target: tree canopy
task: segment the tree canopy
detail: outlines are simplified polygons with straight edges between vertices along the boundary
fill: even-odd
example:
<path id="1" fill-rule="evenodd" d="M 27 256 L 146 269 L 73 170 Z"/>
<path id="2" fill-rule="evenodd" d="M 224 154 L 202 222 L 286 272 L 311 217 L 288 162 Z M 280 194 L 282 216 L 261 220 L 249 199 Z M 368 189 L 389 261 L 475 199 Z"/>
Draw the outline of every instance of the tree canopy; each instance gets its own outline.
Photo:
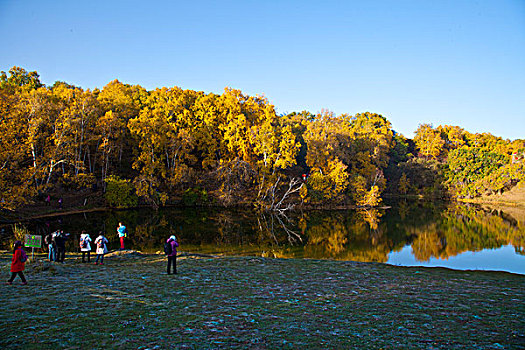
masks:
<path id="1" fill-rule="evenodd" d="M 524 178 L 525 140 L 508 141 L 489 134 L 472 134 L 457 126 L 420 124 L 413 141 L 393 130 L 390 122 L 384 116 L 369 112 L 337 115 L 327 110 L 314 115 L 307 111 L 278 115 L 274 107 L 264 96 L 247 96 L 239 90 L 226 88 L 222 94 L 163 87 L 149 91 L 138 85 L 129 85 L 114 79 L 101 89 L 89 90 L 59 81 L 49 87 L 42 84 L 37 72 L 28 72 L 18 66 L 0 74 L 0 196 L 2 208 L 14 208 L 36 200 L 43 193 L 58 191 L 77 191 L 95 186 L 104 191 L 124 190 L 131 203 L 142 203 L 159 206 L 180 201 L 192 195 L 191 203 L 211 205 L 253 205 L 260 208 L 281 210 L 297 204 L 318 206 L 377 206 L 385 194 L 436 196 L 474 196 L 508 189 Z"/>

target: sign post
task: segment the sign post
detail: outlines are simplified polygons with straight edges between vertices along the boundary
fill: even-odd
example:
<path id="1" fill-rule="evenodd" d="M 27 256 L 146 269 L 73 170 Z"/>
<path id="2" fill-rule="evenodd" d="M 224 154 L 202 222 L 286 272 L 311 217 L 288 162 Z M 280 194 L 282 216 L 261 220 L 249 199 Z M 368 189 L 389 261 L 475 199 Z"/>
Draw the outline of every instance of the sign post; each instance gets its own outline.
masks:
<path id="1" fill-rule="evenodd" d="M 42 236 L 40 235 L 34 235 L 26 234 L 25 237 L 25 247 L 31 247 L 32 249 L 32 260 L 34 260 L 34 248 L 41 248 L 42 240 Z"/>

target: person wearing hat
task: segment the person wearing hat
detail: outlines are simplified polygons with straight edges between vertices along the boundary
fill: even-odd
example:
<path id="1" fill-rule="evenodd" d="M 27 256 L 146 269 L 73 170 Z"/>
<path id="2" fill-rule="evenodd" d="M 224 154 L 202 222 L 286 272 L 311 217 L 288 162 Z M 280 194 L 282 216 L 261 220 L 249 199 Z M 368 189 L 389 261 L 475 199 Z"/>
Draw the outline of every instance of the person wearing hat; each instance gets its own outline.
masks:
<path id="1" fill-rule="evenodd" d="M 176 263 L 177 249 L 175 248 L 179 247 L 179 244 L 175 235 L 171 235 L 167 240 L 165 246 L 165 251 L 168 259 L 167 270 L 167 274 L 170 275 L 171 271 L 170 267 L 173 266 L 173 273 L 177 275 Z"/>
<path id="2" fill-rule="evenodd" d="M 27 285 L 27 282 L 23 273 L 25 266 L 25 261 L 27 260 L 27 256 L 23 250 L 21 241 L 15 241 L 14 248 L 11 266 L 11 278 L 5 283 L 11 285 L 17 274 L 22 281 L 22 285 Z"/>

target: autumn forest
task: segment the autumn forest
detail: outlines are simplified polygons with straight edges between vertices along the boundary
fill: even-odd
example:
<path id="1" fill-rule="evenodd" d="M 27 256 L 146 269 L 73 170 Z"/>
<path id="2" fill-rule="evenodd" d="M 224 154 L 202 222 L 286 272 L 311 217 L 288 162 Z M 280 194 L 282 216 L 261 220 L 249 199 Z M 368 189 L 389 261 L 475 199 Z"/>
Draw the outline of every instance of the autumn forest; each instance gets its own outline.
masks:
<path id="1" fill-rule="evenodd" d="M 263 210 L 283 211 L 297 207 L 333 207 L 378 206 L 386 196 L 410 196 L 430 198 L 463 198 L 505 192 L 525 179 L 525 139 L 511 141 L 486 133 L 471 133 L 458 126 L 420 124 L 413 139 L 409 139 L 392 129 L 391 123 L 383 115 L 367 112 L 351 115 L 337 115 L 326 110 L 316 114 L 304 111 L 279 116 L 273 106 L 265 97 L 248 95 L 227 87 L 221 95 L 172 87 L 149 91 L 138 85 L 130 85 L 114 80 L 101 89 L 87 90 L 61 81 L 45 87 L 37 73 L 14 67 L 8 72 L 0 72 L 0 197 L 2 209 L 15 209 L 40 200 L 48 194 L 73 193 L 87 190 L 102 193 L 106 205 L 113 207 L 133 207 L 139 205 L 161 206 L 173 204 L 229 206 L 250 206 Z"/>

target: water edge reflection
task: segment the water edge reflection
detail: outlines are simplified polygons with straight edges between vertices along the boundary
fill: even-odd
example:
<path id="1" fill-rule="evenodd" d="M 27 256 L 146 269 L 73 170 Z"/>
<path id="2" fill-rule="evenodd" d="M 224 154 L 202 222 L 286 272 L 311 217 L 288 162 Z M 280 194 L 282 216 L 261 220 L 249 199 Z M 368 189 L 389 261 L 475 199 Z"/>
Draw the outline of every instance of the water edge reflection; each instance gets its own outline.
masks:
<path id="1" fill-rule="evenodd" d="M 453 262 L 466 252 L 480 252 L 487 249 L 507 251 L 509 246 L 514 250 L 498 256 L 499 260 L 517 261 L 523 267 L 517 272 L 525 274 L 525 224 L 501 212 L 487 211 L 475 206 L 468 205 L 402 201 L 392 204 L 390 209 L 382 210 L 376 209 L 352 211 L 311 211 L 286 215 L 260 214 L 247 210 L 226 210 L 202 208 L 188 208 L 182 209 L 166 208 L 156 211 L 147 209 L 85 213 L 32 221 L 24 224 L 34 233 L 43 234 L 60 228 L 73 234 L 67 245 L 70 251 L 76 251 L 78 234 L 84 229 L 94 236 L 100 230 L 107 232 L 113 248 L 117 247 L 116 228 L 119 221 L 125 222 L 130 231 L 127 247 L 146 252 L 156 252 L 162 250 L 162 241 L 171 234 L 177 234 L 182 245 L 182 251 L 218 254 L 266 256 L 266 257 L 327 259 L 390 263 L 393 256 L 410 248 L 410 259 L 395 264 L 408 265 L 416 263 L 420 266 L 429 265 L 435 260 L 450 262 L 452 268 L 460 268 L 464 262 Z M 483 253 L 474 260 L 470 269 L 486 269 L 483 264 Z M 6 249 L 14 238 L 4 237 L 1 248 Z"/>

